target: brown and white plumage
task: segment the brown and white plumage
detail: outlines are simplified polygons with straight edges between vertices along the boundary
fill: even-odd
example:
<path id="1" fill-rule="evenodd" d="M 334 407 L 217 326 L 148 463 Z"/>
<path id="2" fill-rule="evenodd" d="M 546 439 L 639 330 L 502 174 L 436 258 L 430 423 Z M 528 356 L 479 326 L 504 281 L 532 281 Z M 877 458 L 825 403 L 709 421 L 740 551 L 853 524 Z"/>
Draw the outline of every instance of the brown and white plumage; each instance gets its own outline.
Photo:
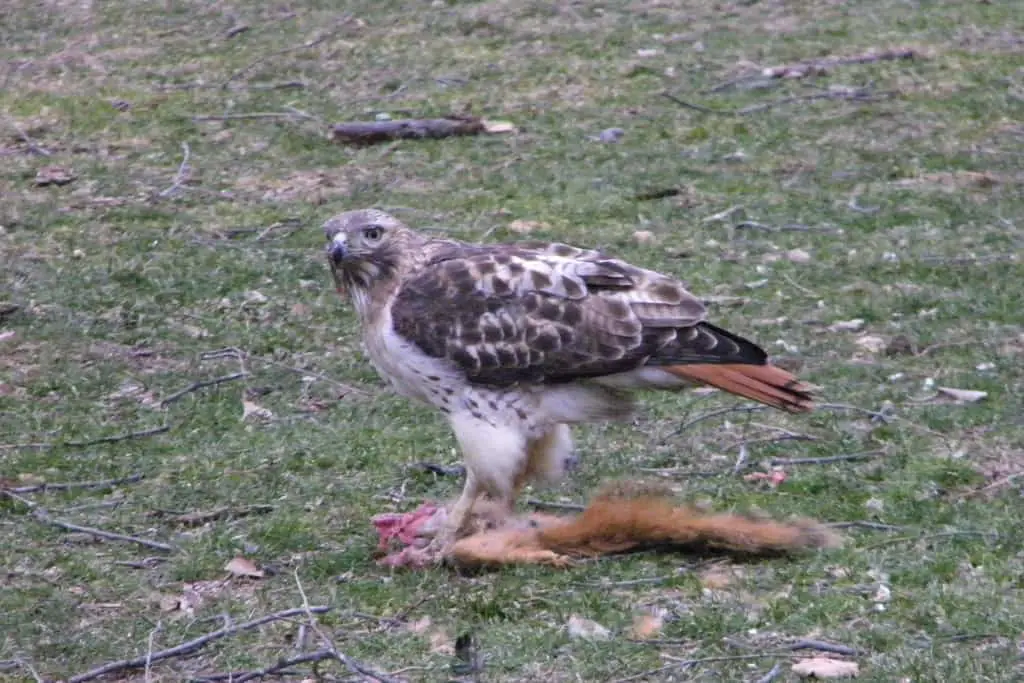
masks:
<path id="1" fill-rule="evenodd" d="M 467 462 L 467 486 L 452 515 L 450 538 L 481 492 L 512 505 L 516 492 L 527 480 L 559 477 L 573 450 L 567 424 L 619 418 L 631 413 L 630 389 L 677 389 L 700 382 L 794 413 L 812 409 L 809 387 L 787 372 L 768 364 L 765 352 L 751 342 L 707 322 L 705 307 L 675 279 L 597 252 L 552 242 L 478 245 L 419 234 L 384 212 L 365 210 L 339 214 L 325 223 L 330 264 L 338 287 L 348 293 L 360 318 L 364 343 L 372 364 L 400 393 L 427 402 L 447 414 Z"/>

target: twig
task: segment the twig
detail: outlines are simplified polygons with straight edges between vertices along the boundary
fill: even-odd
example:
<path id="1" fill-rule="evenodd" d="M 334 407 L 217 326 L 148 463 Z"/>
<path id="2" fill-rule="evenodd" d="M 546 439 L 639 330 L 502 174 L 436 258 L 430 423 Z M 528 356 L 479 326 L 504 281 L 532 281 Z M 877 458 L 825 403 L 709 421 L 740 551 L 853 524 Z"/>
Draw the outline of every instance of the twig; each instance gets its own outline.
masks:
<path id="1" fill-rule="evenodd" d="M 749 406 L 737 406 L 716 410 L 696 417 L 684 423 L 675 430 L 672 434 L 676 435 L 681 433 L 700 422 L 709 419 L 733 412 L 756 412 L 766 410 L 766 406 L 757 405 Z"/>
<path id="2" fill-rule="evenodd" d="M 191 120 L 198 122 L 205 121 L 242 121 L 248 119 L 294 119 L 296 118 L 317 120 L 314 116 L 296 111 L 289 112 L 253 112 L 246 114 L 205 114 L 198 116 L 191 117 Z"/>
<path id="3" fill-rule="evenodd" d="M 176 192 L 188 178 L 190 171 L 189 163 L 191 151 L 188 143 L 183 141 L 181 145 L 183 152 L 183 158 L 171 186 L 157 194 L 161 197 L 166 197 L 170 196 Z"/>
<path id="4" fill-rule="evenodd" d="M 809 649 L 836 654 L 851 656 L 855 656 L 862 653 L 858 650 L 848 646 L 811 639 L 802 639 L 788 646 L 790 650 L 796 650 Z"/>
<path id="5" fill-rule="evenodd" d="M 912 59 L 921 55 L 912 49 L 897 49 L 868 53 L 846 57 L 830 57 L 789 65 L 773 67 L 763 70 L 759 75 L 774 79 L 781 78 L 801 78 L 810 74 L 824 74 L 830 67 L 871 63 L 881 61 Z"/>
<path id="6" fill-rule="evenodd" d="M 170 425 L 165 424 L 157 427 L 106 437 L 102 437 L 95 439 L 84 441 L 67 441 L 56 444 L 57 446 L 76 447 L 85 447 L 102 444 L 115 443 L 128 440 L 156 435 L 164 433 L 170 430 Z"/>
<path id="7" fill-rule="evenodd" d="M 29 443 L 0 444 L 0 450 L 18 450 L 22 449 L 45 450 L 61 447 L 86 447 L 99 444 L 112 443 L 164 433 L 170 430 L 170 425 L 165 424 L 158 427 L 141 430 L 113 436 L 84 441 L 33 442 Z"/>
<path id="8" fill-rule="evenodd" d="M 149 683 L 151 679 L 151 672 L 153 649 L 154 640 L 156 635 L 162 628 L 162 620 L 158 620 L 156 624 L 149 634 L 147 640 L 147 651 L 144 669 L 144 675 L 146 683 Z"/>
<path id="9" fill-rule="evenodd" d="M 160 406 L 164 407 L 179 400 L 185 396 L 201 389 L 244 378 L 249 374 L 245 372 L 238 372 L 232 374 L 219 377 L 209 380 L 195 382 L 188 386 L 171 394 L 160 401 Z"/>
<path id="10" fill-rule="evenodd" d="M 53 483 L 44 483 L 36 485 L 11 488 L 5 489 L 11 492 L 19 494 L 24 494 L 49 491 L 59 491 L 83 488 L 103 488 L 128 483 L 134 483 L 143 479 L 145 475 L 141 473 L 137 473 L 124 477 L 106 480 L 79 482 Z"/>
<path id="11" fill-rule="evenodd" d="M 585 506 L 577 504 L 550 502 L 532 498 L 530 498 L 525 501 L 527 505 L 543 509 L 548 509 L 570 511 L 578 512 L 584 510 Z"/>
<path id="12" fill-rule="evenodd" d="M 482 119 L 474 117 L 454 117 L 434 119 L 408 119 L 381 121 L 360 121 L 340 123 L 332 126 L 330 136 L 332 141 L 342 144 L 369 145 L 403 139 L 431 139 L 483 134 L 488 132 L 488 127 Z"/>
<path id="13" fill-rule="evenodd" d="M 847 521 L 827 523 L 822 526 L 830 528 L 842 529 L 849 528 L 861 528 L 886 531 L 895 531 L 902 530 L 906 527 L 861 520 L 855 520 L 853 521 Z"/>
<path id="14" fill-rule="evenodd" d="M 767 673 L 757 679 L 756 683 L 770 683 L 781 673 L 782 667 L 781 663 L 776 663 Z"/>
<path id="15" fill-rule="evenodd" d="M 873 94 L 866 88 L 843 88 L 814 94 L 788 97 L 747 106 L 739 109 L 718 109 L 708 107 L 683 100 L 667 92 L 662 92 L 661 95 L 678 105 L 704 113 L 731 116 L 741 116 L 759 112 L 779 106 L 801 102 L 838 99 L 869 102 L 878 100 L 894 93 L 886 91 Z"/>
<path id="16" fill-rule="evenodd" d="M 785 657 L 785 654 L 770 652 L 749 654 L 714 656 L 705 658 L 685 659 L 662 653 L 661 658 L 674 662 L 672 664 L 636 674 L 623 678 L 616 679 L 610 683 L 626 683 L 667 671 L 679 668 L 688 667 L 700 664 L 722 661 L 733 661 L 759 659 L 774 657 Z"/>
<path id="17" fill-rule="evenodd" d="M 297 655 L 286 659 L 282 657 L 274 664 L 261 669 L 242 672 L 233 672 L 214 674 L 199 677 L 192 680 L 212 683 L 218 681 L 228 680 L 234 683 L 241 683 L 284 672 L 284 670 L 296 665 L 334 659 L 334 653 L 327 648 L 308 653 Z"/>
<path id="18" fill-rule="evenodd" d="M 229 76 L 221 85 L 221 89 L 227 89 L 233 81 L 244 75 L 262 63 L 282 55 L 315 47 L 337 35 L 353 18 L 352 14 L 347 14 L 339 21 L 334 28 L 315 38 L 301 45 L 274 51 L 263 55 Z"/>
<path id="19" fill-rule="evenodd" d="M 293 575 L 303 603 L 303 609 L 306 614 L 309 626 L 320 638 L 326 646 L 332 658 L 343 664 L 353 673 L 365 676 L 381 683 L 399 683 L 397 679 L 372 669 L 345 654 L 339 651 L 333 641 L 320 627 L 318 622 L 309 606 L 308 599 L 298 575 L 298 570 L 294 569 Z"/>
<path id="20" fill-rule="evenodd" d="M 133 543 L 165 552 L 173 552 L 176 548 L 167 544 L 138 537 L 121 534 L 75 524 L 53 517 L 49 511 L 34 502 L 16 494 L 9 490 L 0 489 L 0 493 L 27 506 L 31 511 L 32 516 L 40 522 L 61 528 L 69 531 L 88 534 L 100 538 L 111 540 Z"/>
<path id="21" fill-rule="evenodd" d="M 803 465 L 808 464 L 824 464 L 837 462 L 872 458 L 886 455 L 884 451 L 873 451 L 869 452 L 857 453 L 820 457 L 794 458 L 773 458 L 768 461 L 769 466 Z"/>
<path id="22" fill-rule="evenodd" d="M 961 498 L 967 498 L 981 494 L 1003 486 L 1012 482 L 1019 478 L 1024 477 L 1024 470 L 1023 470 L 1000 478 L 987 485 L 982 488 L 962 494 Z"/>
<path id="23" fill-rule="evenodd" d="M 739 448 L 738 455 L 732 470 L 734 474 L 738 474 L 745 466 L 749 455 L 746 443 L 742 443 Z"/>
<path id="24" fill-rule="evenodd" d="M 21 129 L 13 119 L 8 118 L 8 122 L 11 127 L 27 145 L 30 151 L 38 155 L 47 157 L 51 156 L 51 152 L 36 143 L 30 138 L 26 132 Z"/>
<path id="25" fill-rule="evenodd" d="M 941 532 L 915 536 L 906 536 L 888 539 L 863 547 L 863 551 L 871 550 L 886 546 L 905 542 L 924 541 L 961 536 L 981 536 L 993 539 L 998 539 L 1000 535 L 996 532 L 965 530 L 954 530 L 956 531 Z"/>
<path id="26" fill-rule="evenodd" d="M 330 606 L 306 606 L 301 608 L 292 608 L 261 617 L 253 620 L 228 626 L 185 642 L 170 648 L 129 659 L 108 663 L 68 679 L 67 683 L 84 683 L 113 672 L 144 667 L 148 659 L 151 663 L 174 657 L 178 657 L 190 654 L 216 640 L 242 632 L 250 630 L 272 622 L 312 613 L 324 613 L 330 610 Z"/>
<path id="27" fill-rule="evenodd" d="M 19 657 L 13 660 L 16 665 L 28 671 L 36 683 L 45 683 L 45 679 L 41 676 L 28 660 Z"/>

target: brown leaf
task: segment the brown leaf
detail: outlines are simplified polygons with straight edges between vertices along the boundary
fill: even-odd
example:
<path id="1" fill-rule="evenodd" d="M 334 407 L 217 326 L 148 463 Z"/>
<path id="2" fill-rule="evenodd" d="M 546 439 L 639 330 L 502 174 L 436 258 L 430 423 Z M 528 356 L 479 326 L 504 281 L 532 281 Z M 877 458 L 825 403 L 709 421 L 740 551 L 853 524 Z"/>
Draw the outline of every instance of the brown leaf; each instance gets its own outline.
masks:
<path id="1" fill-rule="evenodd" d="M 524 235 L 530 234 L 536 230 L 546 228 L 546 224 L 538 221 L 515 220 L 508 224 L 507 229 L 512 232 Z"/>
<path id="2" fill-rule="evenodd" d="M 236 556 L 225 565 L 224 569 L 233 575 L 238 577 L 255 578 L 263 578 L 265 574 L 263 570 L 259 569 L 253 561 L 241 556 Z"/>
<path id="3" fill-rule="evenodd" d="M 611 632 L 604 626 L 594 621 L 579 616 L 574 614 L 569 617 L 567 624 L 567 630 L 570 638 L 589 640 L 608 640 L 611 636 Z"/>
<path id="4" fill-rule="evenodd" d="M 853 342 L 860 348 L 870 353 L 879 353 L 886 349 L 886 342 L 882 337 L 873 335 L 863 335 L 856 338 Z"/>
<path id="5" fill-rule="evenodd" d="M 988 396 L 987 392 L 976 390 L 961 389 L 949 387 L 943 387 L 936 387 L 939 395 L 947 397 L 959 403 L 975 403 L 984 399 Z"/>
<path id="6" fill-rule="evenodd" d="M 650 244 L 655 240 L 655 236 L 653 232 L 646 230 L 641 230 L 633 232 L 633 239 L 639 244 Z"/>
<path id="7" fill-rule="evenodd" d="M 713 566 L 700 574 L 700 582 L 704 588 L 712 590 L 721 590 L 730 586 L 735 578 L 734 574 L 726 568 L 721 566 Z"/>
<path id="8" fill-rule="evenodd" d="M 253 402 L 243 398 L 243 411 L 242 420 L 253 419 L 257 419 L 261 420 L 265 419 L 269 419 L 273 417 L 273 413 L 269 410 Z"/>
<path id="9" fill-rule="evenodd" d="M 60 186 L 68 184 L 74 180 L 75 176 L 72 170 L 58 166 L 47 166 L 39 169 L 35 177 L 35 185 L 40 186 L 56 185 Z"/>
<path id="10" fill-rule="evenodd" d="M 456 652 L 454 642 L 448 633 L 442 629 L 436 629 L 429 634 L 430 651 L 437 654 L 452 655 Z"/>
<path id="11" fill-rule="evenodd" d="M 803 677 L 824 678 L 841 678 L 856 677 L 859 673 L 859 665 L 855 662 L 824 657 L 806 659 L 794 664 L 792 668 L 793 672 Z"/>
<path id="12" fill-rule="evenodd" d="M 634 617 L 631 632 L 633 638 L 639 640 L 645 640 L 659 635 L 663 627 L 664 623 L 663 615 L 659 612 L 646 612 L 648 613 L 639 614 Z"/>
<path id="13" fill-rule="evenodd" d="M 513 123 L 506 121 L 500 121 L 482 120 L 481 123 L 485 132 L 489 134 L 498 134 L 517 133 L 519 129 Z"/>

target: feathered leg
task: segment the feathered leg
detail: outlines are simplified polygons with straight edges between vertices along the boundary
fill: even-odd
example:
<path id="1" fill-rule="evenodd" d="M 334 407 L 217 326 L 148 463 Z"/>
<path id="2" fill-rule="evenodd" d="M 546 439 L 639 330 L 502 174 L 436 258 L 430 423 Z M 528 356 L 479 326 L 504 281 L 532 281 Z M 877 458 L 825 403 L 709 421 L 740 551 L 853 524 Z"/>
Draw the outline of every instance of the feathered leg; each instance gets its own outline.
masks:
<path id="1" fill-rule="evenodd" d="M 523 471 L 527 458 L 527 440 L 524 431 L 511 426 L 490 423 L 471 413 L 458 413 L 451 416 L 450 421 L 466 465 L 466 481 L 462 494 L 454 505 L 441 528 L 426 550 L 435 559 L 440 560 L 447 556 L 458 537 L 458 533 L 466 524 L 480 495 L 486 493 L 496 501 L 511 504 L 514 500 L 518 475 Z"/>

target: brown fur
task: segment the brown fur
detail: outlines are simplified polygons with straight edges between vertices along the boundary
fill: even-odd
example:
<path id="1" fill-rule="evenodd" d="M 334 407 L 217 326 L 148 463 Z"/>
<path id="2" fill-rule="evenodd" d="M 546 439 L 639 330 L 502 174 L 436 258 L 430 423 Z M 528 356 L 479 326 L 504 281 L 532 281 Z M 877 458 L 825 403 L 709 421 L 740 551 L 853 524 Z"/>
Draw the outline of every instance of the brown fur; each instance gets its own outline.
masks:
<path id="1" fill-rule="evenodd" d="M 600 493 L 581 514 L 567 517 L 534 513 L 526 518 L 501 518 L 499 508 L 492 509 L 482 500 L 473 513 L 487 519 L 454 545 L 450 557 L 463 566 L 497 565 L 519 563 L 569 566 L 575 558 L 593 557 L 653 547 L 704 547 L 744 554 L 766 554 L 840 545 L 840 538 L 827 529 L 807 520 L 787 523 L 728 514 L 704 513 L 691 506 L 677 505 L 657 491 L 613 488 Z"/>

